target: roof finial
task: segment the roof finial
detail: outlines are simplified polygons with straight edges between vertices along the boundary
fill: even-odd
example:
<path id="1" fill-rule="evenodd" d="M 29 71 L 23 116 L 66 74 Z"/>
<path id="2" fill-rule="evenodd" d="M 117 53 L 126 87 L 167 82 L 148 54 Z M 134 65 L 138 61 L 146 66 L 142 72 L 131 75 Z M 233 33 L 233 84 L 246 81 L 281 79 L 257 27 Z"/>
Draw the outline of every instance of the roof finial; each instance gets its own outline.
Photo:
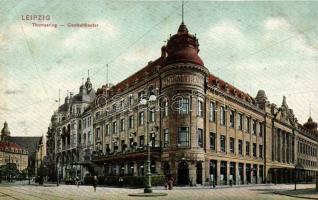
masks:
<path id="1" fill-rule="evenodd" d="M 184 22 L 184 1 L 182 0 L 182 25 Z"/>
<path id="2" fill-rule="evenodd" d="M 84 78 L 82 76 L 82 85 L 84 85 Z"/>
<path id="3" fill-rule="evenodd" d="M 88 79 L 89 77 L 89 68 L 88 70 Z"/>
<path id="4" fill-rule="evenodd" d="M 311 102 L 309 105 L 309 116 L 311 119 Z"/>

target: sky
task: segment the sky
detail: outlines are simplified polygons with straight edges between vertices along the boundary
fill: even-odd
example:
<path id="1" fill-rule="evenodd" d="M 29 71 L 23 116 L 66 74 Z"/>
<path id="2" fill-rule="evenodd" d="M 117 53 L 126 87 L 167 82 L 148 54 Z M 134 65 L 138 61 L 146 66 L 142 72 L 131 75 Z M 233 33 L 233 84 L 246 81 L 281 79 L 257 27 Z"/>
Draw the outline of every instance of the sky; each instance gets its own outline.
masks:
<path id="1" fill-rule="evenodd" d="M 68 91 L 77 93 L 83 78 L 87 77 L 88 69 L 95 90 L 106 82 L 106 64 L 109 64 L 109 82 L 118 83 L 160 56 L 160 50 L 171 34 L 175 34 L 181 22 L 181 1 L 175 1 L 74 1 L 57 0 L 53 1 L 34 1 L 0 1 L 0 127 L 7 120 L 12 135 L 35 136 L 46 134 L 51 116 L 58 106 L 59 89 L 61 89 L 62 102 Z M 318 21 L 318 2 L 240 2 L 184 1 L 184 21 L 190 32 L 197 35 L 200 45 L 199 55 L 210 72 L 254 97 L 259 89 L 265 90 L 269 101 L 280 106 L 284 95 L 287 99 L 287 103 L 293 110 L 299 122 L 304 123 L 308 119 L 311 106 L 311 116 L 318 121 L 318 105 L 316 101 L 318 94 Z M 23 15 L 50 15 L 50 21 L 32 21 L 22 20 Z M 98 23 L 98 28 L 68 28 L 67 23 Z M 32 27 L 33 22 L 65 25 L 56 27 Z"/>

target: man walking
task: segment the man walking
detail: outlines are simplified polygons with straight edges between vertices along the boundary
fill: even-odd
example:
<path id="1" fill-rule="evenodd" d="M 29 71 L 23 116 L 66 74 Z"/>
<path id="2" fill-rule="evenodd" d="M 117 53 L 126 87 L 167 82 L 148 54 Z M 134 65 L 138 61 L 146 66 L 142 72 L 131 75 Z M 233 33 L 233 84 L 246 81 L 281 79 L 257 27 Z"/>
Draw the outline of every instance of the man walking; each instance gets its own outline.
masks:
<path id="1" fill-rule="evenodd" d="M 97 177 L 95 174 L 93 177 L 93 182 L 94 192 L 96 192 L 97 182 L 98 182 Z"/>

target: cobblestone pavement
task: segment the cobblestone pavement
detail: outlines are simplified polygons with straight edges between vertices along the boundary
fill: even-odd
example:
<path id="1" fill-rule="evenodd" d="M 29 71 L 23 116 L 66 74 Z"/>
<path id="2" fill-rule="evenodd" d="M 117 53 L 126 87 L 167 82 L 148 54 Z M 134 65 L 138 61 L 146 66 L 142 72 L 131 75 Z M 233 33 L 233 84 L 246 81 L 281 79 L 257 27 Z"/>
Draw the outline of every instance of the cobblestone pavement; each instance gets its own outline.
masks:
<path id="1" fill-rule="evenodd" d="M 107 187 L 98 187 L 95 193 L 92 186 L 80 186 L 79 188 L 73 185 L 61 185 L 58 187 L 52 184 L 48 184 L 43 186 L 33 185 L 5 184 L 0 184 L 0 200 L 36 200 L 40 199 L 51 200 L 60 200 L 64 199 L 68 200 L 91 199 L 96 200 L 105 199 L 109 200 L 116 199 L 150 199 L 145 197 L 131 197 L 127 194 L 138 193 L 144 191 L 141 189 L 113 188 Z M 299 199 L 297 198 L 274 194 L 274 192 L 284 191 L 293 189 L 294 185 L 263 185 L 259 186 L 255 186 L 211 189 L 206 187 L 176 187 L 174 190 L 168 191 L 161 188 L 154 188 L 154 192 L 164 192 L 168 193 L 168 196 L 158 197 L 151 197 L 151 199 L 188 199 L 186 200 L 220 199 L 225 200 L 229 199 L 242 200 L 240 199 L 248 200 L 252 199 L 261 200 L 274 200 Z M 297 188 L 302 189 L 315 187 L 315 185 L 298 185 Z"/>

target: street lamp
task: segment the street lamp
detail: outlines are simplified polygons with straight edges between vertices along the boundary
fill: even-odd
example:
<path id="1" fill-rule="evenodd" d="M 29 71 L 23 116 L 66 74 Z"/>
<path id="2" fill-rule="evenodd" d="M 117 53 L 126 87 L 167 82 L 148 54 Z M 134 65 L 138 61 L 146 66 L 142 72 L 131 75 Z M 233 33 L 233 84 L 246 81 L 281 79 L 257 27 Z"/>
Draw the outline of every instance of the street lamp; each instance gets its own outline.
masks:
<path id="1" fill-rule="evenodd" d="M 152 193 L 151 184 L 151 171 L 150 164 L 151 166 L 150 153 L 150 136 L 148 128 L 149 124 L 149 115 L 147 115 L 147 148 L 148 152 L 147 159 L 147 166 L 146 177 L 146 181 L 144 191 L 144 193 Z M 152 95 L 150 95 L 148 100 L 144 99 L 144 98 L 140 100 L 140 104 L 143 105 L 148 105 L 147 108 L 149 108 L 149 104 L 154 102 L 158 99 L 157 98 L 153 93 Z"/>

